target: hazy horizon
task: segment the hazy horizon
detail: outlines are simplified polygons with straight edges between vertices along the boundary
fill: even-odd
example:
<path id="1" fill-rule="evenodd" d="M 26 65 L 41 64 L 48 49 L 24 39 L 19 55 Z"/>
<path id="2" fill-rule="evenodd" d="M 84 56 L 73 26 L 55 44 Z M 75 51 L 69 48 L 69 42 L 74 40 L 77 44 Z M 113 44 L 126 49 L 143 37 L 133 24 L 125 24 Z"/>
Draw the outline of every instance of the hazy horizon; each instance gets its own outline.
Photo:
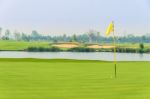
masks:
<path id="1" fill-rule="evenodd" d="M 149 11 L 150 7 L 150 1 L 148 0 L 117 0 L 113 1 L 107 0 L 54 0 L 13 0 L 0 0 L 0 14 L 1 12 L 0 21 L 0 27 L 1 27 L 5 29 L 10 29 L 11 31 L 15 31 L 15 30 L 20 32 L 31 33 L 32 30 L 36 30 L 41 33 L 51 35 L 61 35 L 65 33 L 65 34 L 69 35 L 74 33 L 79 34 L 87 32 L 92 29 L 98 31 L 103 35 L 109 23 L 113 20 L 115 21 L 115 27 L 117 35 L 128 34 L 141 35 L 146 33 L 150 33 L 150 23 L 149 25 L 150 19 L 150 15 Z"/>

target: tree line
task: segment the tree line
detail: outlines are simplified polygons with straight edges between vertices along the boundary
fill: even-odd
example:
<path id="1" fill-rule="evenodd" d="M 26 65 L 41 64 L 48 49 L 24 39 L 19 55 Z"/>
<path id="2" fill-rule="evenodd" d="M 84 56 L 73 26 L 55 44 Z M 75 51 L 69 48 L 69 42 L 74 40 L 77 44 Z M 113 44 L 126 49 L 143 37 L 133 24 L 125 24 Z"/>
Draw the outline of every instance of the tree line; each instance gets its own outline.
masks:
<path id="1" fill-rule="evenodd" d="M 89 43 L 111 43 L 113 41 L 113 37 L 109 36 L 111 37 L 106 37 L 101 35 L 101 33 L 93 30 L 91 30 L 88 32 L 83 34 L 75 35 L 77 34 L 69 35 L 65 34 L 57 36 L 47 35 L 41 35 L 43 34 L 38 32 L 38 31 L 35 30 L 34 29 L 30 35 L 28 33 L 13 31 L 15 32 L 12 32 L 8 29 L 4 31 L 3 30 L 4 29 L 0 28 L 0 39 L 3 40 L 8 40 L 25 41 L 45 41 L 57 43 L 58 42 L 72 42 Z M 147 33 L 147 34 L 140 36 L 136 36 L 131 34 L 122 36 L 115 37 L 117 38 L 117 42 L 122 43 L 150 43 L 150 33 Z M 1 32 L 3 31 L 3 33 Z"/>

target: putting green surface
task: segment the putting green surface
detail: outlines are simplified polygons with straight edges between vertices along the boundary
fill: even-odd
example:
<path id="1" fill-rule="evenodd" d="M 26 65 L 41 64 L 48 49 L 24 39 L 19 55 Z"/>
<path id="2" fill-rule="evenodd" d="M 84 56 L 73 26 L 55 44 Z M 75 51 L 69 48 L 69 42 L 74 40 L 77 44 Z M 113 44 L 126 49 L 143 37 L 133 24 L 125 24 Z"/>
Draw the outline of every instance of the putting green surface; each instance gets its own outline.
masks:
<path id="1" fill-rule="evenodd" d="M 64 60 L 51 60 L 29 59 L 0 59 L 0 99 L 150 99 L 150 62 L 119 62 L 117 65 L 117 79 L 114 78 L 114 68 L 113 63 L 109 62 L 99 61 L 86 61 Z"/>

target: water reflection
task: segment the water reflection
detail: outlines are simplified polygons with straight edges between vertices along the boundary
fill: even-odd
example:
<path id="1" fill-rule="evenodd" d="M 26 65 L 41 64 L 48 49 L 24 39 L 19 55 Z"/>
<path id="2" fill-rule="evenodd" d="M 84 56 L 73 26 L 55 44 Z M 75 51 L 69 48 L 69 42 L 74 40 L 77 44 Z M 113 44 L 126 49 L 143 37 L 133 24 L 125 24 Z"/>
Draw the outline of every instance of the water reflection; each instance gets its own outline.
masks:
<path id="1" fill-rule="evenodd" d="M 49 59 L 57 59 L 55 58 L 63 59 L 61 58 L 66 59 L 74 59 L 91 60 L 100 60 L 113 61 L 113 56 L 114 54 L 110 52 L 93 52 L 89 53 L 85 52 L 25 52 L 9 51 L 1 51 L 0 54 L 0 58 L 32 58 Z M 129 53 L 117 53 L 117 60 L 120 61 L 150 61 L 150 54 L 145 54 Z"/>
<path id="2" fill-rule="evenodd" d="M 139 56 L 141 59 L 144 57 L 143 53 L 140 53 Z"/>

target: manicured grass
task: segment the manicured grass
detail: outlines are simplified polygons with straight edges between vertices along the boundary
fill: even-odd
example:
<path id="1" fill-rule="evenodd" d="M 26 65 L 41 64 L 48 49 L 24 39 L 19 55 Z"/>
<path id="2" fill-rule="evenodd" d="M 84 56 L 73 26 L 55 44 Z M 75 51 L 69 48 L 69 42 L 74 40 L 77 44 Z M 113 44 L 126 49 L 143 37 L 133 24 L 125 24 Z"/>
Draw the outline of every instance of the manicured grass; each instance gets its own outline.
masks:
<path id="1" fill-rule="evenodd" d="M 117 44 L 118 47 L 125 48 L 139 48 L 139 43 L 121 43 Z M 148 43 L 144 43 L 145 48 L 150 48 L 150 44 Z"/>
<path id="2" fill-rule="evenodd" d="M 119 62 L 117 65 L 118 69 L 117 79 L 114 78 L 114 67 L 112 62 L 97 61 L 65 60 L 57 59 L 51 60 L 29 59 L 0 59 L 0 99 L 150 99 L 150 62 Z"/>
<path id="3" fill-rule="evenodd" d="M 0 43 L 0 50 L 13 50 L 11 51 L 16 50 L 24 50 L 28 48 L 29 47 L 46 47 L 46 48 L 50 47 L 49 43 L 47 42 L 32 42 L 18 41 L 9 41 L 11 40 L 5 41 L 1 40 Z"/>

